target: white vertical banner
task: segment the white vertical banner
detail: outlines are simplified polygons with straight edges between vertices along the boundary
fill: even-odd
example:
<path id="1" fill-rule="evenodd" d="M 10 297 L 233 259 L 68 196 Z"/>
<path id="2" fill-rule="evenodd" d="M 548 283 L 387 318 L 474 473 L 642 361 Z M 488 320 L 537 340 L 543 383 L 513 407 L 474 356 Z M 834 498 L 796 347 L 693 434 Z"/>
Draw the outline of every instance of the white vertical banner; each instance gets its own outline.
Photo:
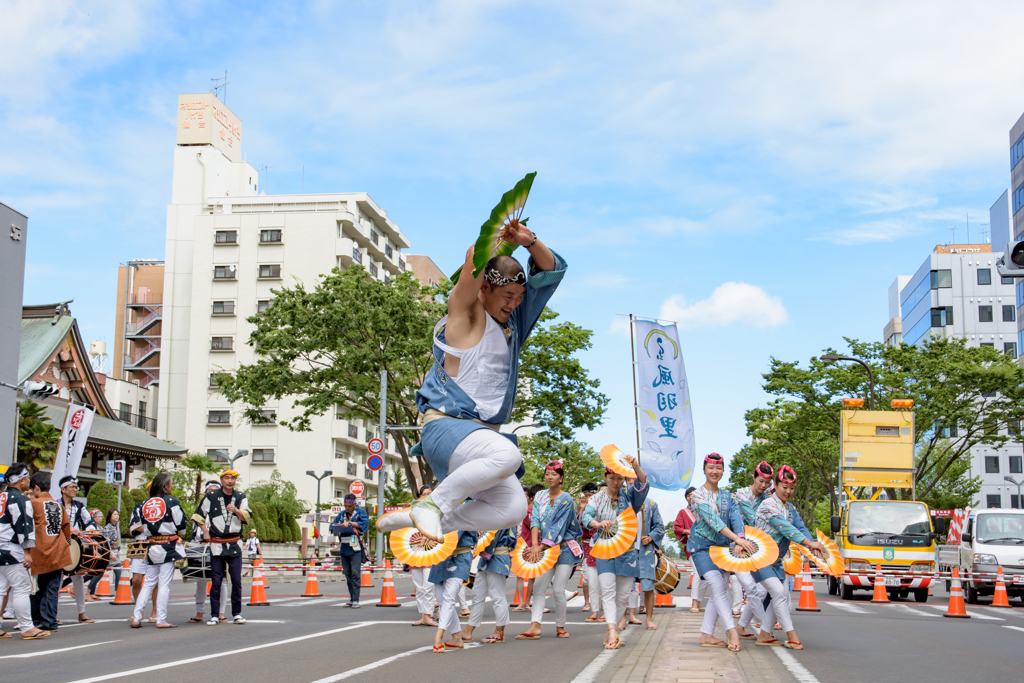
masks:
<path id="1" fill-rule="evenodd" d="M 695 454 L 694 432 L 688 384 L 676 324 L 662 325 L 654 321 L 634 319 L 639 431 L 641 447 L 640 463 L 652 486 L 666 490 L 686 489 L 692 477 Z"/>
<path id="2" fill-rule="evenodd" d="M 60 500 L 60 493 L 59 480 L 68 475 L 77 476 L 95 413 L 92 409 L 72 403 L 68 408 L 63 427 L 59 444 L 56 452 L 51 475 L 51 487 L 50 492 L 55 500 Z"/>

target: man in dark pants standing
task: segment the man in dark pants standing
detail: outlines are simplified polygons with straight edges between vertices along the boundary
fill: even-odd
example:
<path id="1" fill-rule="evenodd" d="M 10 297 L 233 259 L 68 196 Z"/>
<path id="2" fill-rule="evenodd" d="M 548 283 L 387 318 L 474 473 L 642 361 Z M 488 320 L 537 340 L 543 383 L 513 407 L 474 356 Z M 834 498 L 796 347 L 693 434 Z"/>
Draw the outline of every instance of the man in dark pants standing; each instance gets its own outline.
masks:
<path id="1" fill-rule="evenodd" d="M 221 488 L 207 491 L 191 519 L 202 529 L 204 541 L 210 542 L 211 564 L 211 619 L 206 623 L 213 626 L 219 622 L 220 597 L 226 568 L 230 574 L 232 613 L 232 622 L 236 624 L 246 624 L 241 614 L 242 603 L 241 599 L 242 589 L 241 573 L 242 557 L 242 526 L 250 521 L 251 515 L 245 495 L 235 489 L 238 473 L 230 468 L 220 474 Z"/>
<path id="2" fill-rule="evenodd" d="M 360 536 L 368 527 L 368 515 L 364 509 L 356 505 L 356 496 L 350 493 L 344 497 L 344 510 L 339 513 L 329 528 L 331 532 L 339 535 L 339 555 L 350 595 L 350 601 L 344 606 L 354 608 L 360 608 L 359 601 L 361 581 L 362 548 Z"/>
<path id="3" fill-rule="evenodd" d="M 70 541 L 71 529 L 69 518 L 63 507 L 50 496 L 51 477 L 48 473 L 38 472 L 30 477 L 30 492 L 36 535 L 36 543 L 32 553 L 32 573 L 37 576 L 38 591 L 30 597 L 32 619 L 36 627 L 48 631 L 53 631 L 58 628 L 57 611 L 62 569 L 71 563 Z"/>

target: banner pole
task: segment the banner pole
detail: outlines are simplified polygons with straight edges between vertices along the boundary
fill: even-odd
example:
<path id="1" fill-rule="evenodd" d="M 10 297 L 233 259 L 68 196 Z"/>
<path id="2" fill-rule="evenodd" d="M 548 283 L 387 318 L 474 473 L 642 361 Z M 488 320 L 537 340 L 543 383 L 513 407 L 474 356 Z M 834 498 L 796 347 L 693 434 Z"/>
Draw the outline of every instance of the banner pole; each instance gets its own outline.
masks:
<path id="1" fill-rule="evenodd" d="M 633 314 L 629 314 L 630 320 L 631 364 L 633 376 L 634 402 L 634 411 L 636 431 L 637 460 L 640 464 L 640 440 L 638 410 L 638 397 L 636 379 L 636 361 L 634 336 L 635 338 L 634 318 Z"/>

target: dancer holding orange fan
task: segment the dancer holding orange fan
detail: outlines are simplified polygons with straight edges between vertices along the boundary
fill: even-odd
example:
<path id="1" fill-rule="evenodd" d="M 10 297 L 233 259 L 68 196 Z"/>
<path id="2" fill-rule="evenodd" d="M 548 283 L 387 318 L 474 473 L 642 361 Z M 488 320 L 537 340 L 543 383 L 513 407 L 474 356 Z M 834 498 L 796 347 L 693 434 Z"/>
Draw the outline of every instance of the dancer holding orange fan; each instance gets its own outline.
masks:
<path id="1" fill-rule="evenodd" d="M 773 637 L 772 628 L 777 620 L 786 633 L 785 647 L 792 649 L 804 649 L 793 627 L 789 605 L 789 592 L 786 587 L 786 577 L 782 561 L 792 541 L 819 552 L 824 550 L 823 546 L 812 538 L 810 533 L 796 509 L 789 501 L 795 491 L 797 477 L 795 471 L 787 465 L 782 465 L 774 475 L 775 488 L 773 494 L 758 507 L 755 518 L 756 527 L 770 535 L 779 545 L 779 558 L 772 564 L 753 573 L 754 578 L 768 591 L 770 602 L 767 606 L 757 642 L 758 646 L 776 646 L 784 644 Z"/>
<path id="2" fill-rule="evenodd" d="M 625 611 L 633 585 L 640 576 L 639 556 L 634 543 L 637 532 L 636 514 L 642 507 L 648 492 L 647 478 L 635 456 L 625 454 L 624 459 L 637 477 L 625 487 L 626 477 L 606 466 L 605 475 L 606 488 L 591 497 L 584 511 L 582 520 L 584 527 L 601 530 L 590 554 L 597 559 L 597 570 L 607 628 L 605 649 L 616 649 L 620 644 L 617 627 Z"/>

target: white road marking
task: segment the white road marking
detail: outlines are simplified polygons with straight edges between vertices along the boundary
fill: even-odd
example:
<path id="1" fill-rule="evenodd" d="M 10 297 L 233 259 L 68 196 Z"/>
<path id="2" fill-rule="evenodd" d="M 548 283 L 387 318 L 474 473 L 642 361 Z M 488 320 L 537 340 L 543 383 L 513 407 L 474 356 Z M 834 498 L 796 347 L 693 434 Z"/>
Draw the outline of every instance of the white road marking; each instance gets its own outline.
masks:
<path id="1" fill-rule="evenodd" d="M 845 602 L 833 602 L 829 601 L 823 603 L 847 612 L 857 614 L 871 614 L 873 611 Z"/>
<path id="2" fill-rule="evenodd" d="M 287 621 L 281 620 L 261 620 L 247 619 L 246 622 L 248 624 L 273 624 L 288 623 Z"/>
<path id="3" fill-rule="evenodd" d="M 572 679 L 571 683 L 592 683 L 617 653 L 618 649 L 613 650 L 603 650 L 582 670 Z"/>
<path id="4" fill-rule="evenodd" d="M 1007 615 L 1011 615 L 1017 617 L 1024 617 L 1024 613 L 1015 609 L 1000 608 L 988 607 L 982 607 L 982 608 L 997 614 Z"/>
<path id="5" fill-rule="evenodd" d="M 73 627 L 89 625 L 89 622 L 74 622 L 76 623 L 65 624 L 60 626 L 59 629 L 61 630 Z M 128 621 L 125 619 L 97 619 L 92 623 L 126 622 Z"/>
<path id="6" fill-rule="evenodd" d="M 919 616 L 934 617 L 938 618 L 940 615 L 929 613 L 903 604 L 891 603 L 890 608 L 902 612 Z"/>
<path id="7" fill-rule="evenodd" d="M 975 612 L 967 612 L 968 615 L 972 617 L 984 620 L 1005 620 L 1000 618 L 986 615 Z M 925 605 L 928 607 L 942 611 L 947 611 L 949 607 L 938 605 Z"/>
<path id="8" fill-rule="evenodd" d="M 356 629 L 371 625 L 376 622 L 361 622 L 349 626 L 259 645 L 180 660 L 99 676 L 78 680 L 71 683 L 93 683 L 171 668 L 177 666 L 199 662 L 276 646 L 288 644 Z"/>
<path id="9" fill-rule="evenodd" d="M 1004 625 L 1003 628 L 1006 628 L 1020 631 L 1024 631 L 1024 627 L 1013 626 L 1009 625 Z"/>
<path id="10" fill-rule="evenodd" d="M 0 656 L 0 660 L 14 658 L 28 658 L 59 653 L 63 652 L 113 643 L 121 642 L 119 639 L 112 641 L 106 641 L 84 645 L 70 647 L 57 649 L 11 655 Z"/>
<path id="11" fill-rule="evenodd" d="M 797 658 L 788 651 L 782 648 L 771 648 L 787 668 L 796 680 L 800 683 L 820 683 L 818 679 L 797 660 Z"/>
<path id="12" fill-rule="evenodd" d="M 277 604 L 274 606 L 283 607 L 306 606 L 330 602 L 338 598 L 321 598 L 319 599 L 312 599 L 294 602 L 290 601 Z"/>
<path id="13" fill-rule="evenodd" d="M 424 646 L 407 651 L 403 653 L 382 659 L 370 664 L 347 671 L 315 681 L 313 683 L 334 683 L 372 670 L 402 658 L 415 654 L 432 650 L 432 646 Z M 464 648 L 469 649 L 481 646 L 477 643 L 465 643 Z"/>

